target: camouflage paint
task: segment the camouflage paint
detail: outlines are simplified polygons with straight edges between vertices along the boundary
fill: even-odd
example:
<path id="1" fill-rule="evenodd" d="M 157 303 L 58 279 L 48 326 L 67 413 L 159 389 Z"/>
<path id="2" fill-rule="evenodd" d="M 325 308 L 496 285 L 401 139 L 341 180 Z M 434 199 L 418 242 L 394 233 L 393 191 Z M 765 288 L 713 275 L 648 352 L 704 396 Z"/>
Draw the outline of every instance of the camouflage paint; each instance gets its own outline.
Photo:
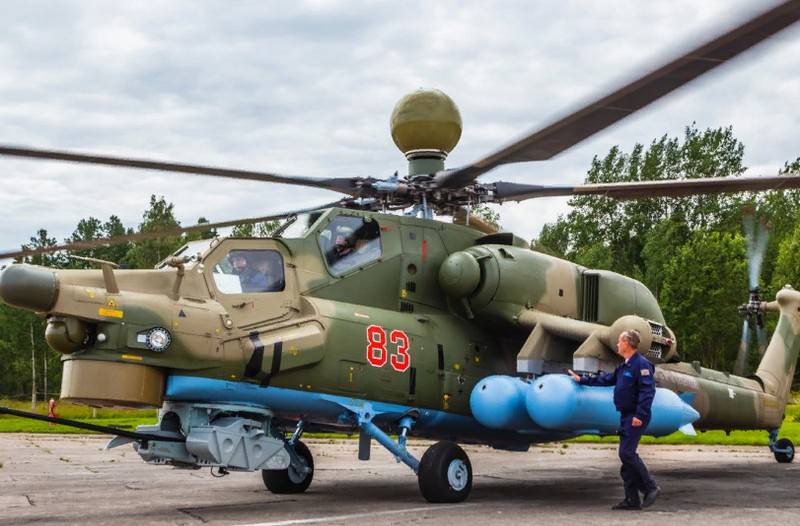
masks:
<path id="1" fill-rule="evenodd" d="M 468 414 L 468 399 L 475 382 L 491 374 L 514 374 L 524 360 L 539 360 L 543 372 L 556 372 L 580 359 L 598 369 L 612 367 L 618 359 L 613 351 L 619 332 L 635 326 L 643 335 L 640 351 L 647 354 L 656 342 L 668 351 L 662 359 L 670 359 L 677 346 L 651 293 L 637 281 L 614 273 L 590 271 L 572 263 L 516 246 L 511 236 L 507 244 L 468 227 L 392 215 L 333 209 L 323 214 L 307 234 L 297 239 L 226 239 L 213 243 L 198 262 L 187 263 L 182 272 L 175 268 L 113 271 L 121 292 L 107 292 L 101 270 L 56 270 L 58 292 L 53 307 L 44 314 L 53 317 L 53 331 L 59 332 L 58 319 L 73 318 L 106 338 L 90 337 L 88 345 L 63 356 L 69 362 L 65 394 L 107 405 L 153 405 L 152 392 L 133 400 L 120 385 L 118 366 L 275 386 L 300 391 L 319 392 Z M 696 392 L 694 407 L 701 413 L 700 428 L 773 428 L 780 424 L 797 355 L 800 294 L 787 289 L 778 294 L 781 319 L 755 379 L 745 379 L 683 363 L 658 365 L 658 384 L 677 392 Z M 214 266 L 233 248 L 279 250 L 285 261 L 286 288 L 278 293 L 226 295 L 218 291 L 211 275 Z M 380 225 L 382 256 L 342 275 L 332 275 L 321 253 L 317 234 L 339 214 L 369 217 Z M 464 298 L 447 297 L 439 283 L 441 264 L 455 252 L 468 254 L 480 264 L 479 284 Z M 598 276 L 597 322 L 580 319 L 587 272 Z M 169 329 L 174 340 L 165 352 L 152 352 L 137 336 L 155 326 Z M 92 391 L 81 391 L 74 379 L 82 361 L 94 372 Z M 382 365 L 369 356 L 371 338 L 383 339 L 387 360 Z M 105 363 L 109 374 L 97 373 Z"/>

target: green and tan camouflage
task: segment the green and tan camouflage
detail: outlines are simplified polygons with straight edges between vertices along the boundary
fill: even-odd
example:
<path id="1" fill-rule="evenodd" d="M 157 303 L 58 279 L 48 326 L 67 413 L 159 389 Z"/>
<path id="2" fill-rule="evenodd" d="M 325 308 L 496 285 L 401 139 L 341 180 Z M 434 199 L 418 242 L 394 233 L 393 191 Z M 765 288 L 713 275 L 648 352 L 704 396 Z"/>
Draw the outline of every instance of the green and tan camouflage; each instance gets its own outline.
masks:
<path id="1" fill-rule="evenodd" d="M 218 239 L 184 248 L 153 270 L 57 270 L 14 264 L 1 273 L 0 289 L 6 301 L 48 317 L 47 342 L 63 355 L 65 371 L 61 398 L 96 405 L 145 407 L 162 405 L 164 378 L 169 374 L 185 374 L 257 384 L 270 375 L 270 385 L 303 391 L 321 392 L 469 414 L 469 393 L 479 379 L 494 374 L 529 376 L 563 372 L 567 367 L 589 372 L 612 369 L 618 362 L 614 344 L 622 330 L 636 328 L 642 335 L 639 351 L 657 364 L 657 384 L 680 393 L 694 393 L 700 429 L 776 429 L 781 423 L 798 352 L 800 292 L 784 288 L 771 305 L 780 315 L 774 336 L 754 377 L 744 378 L 677 361 L 677 343 L 650 291 L 636 280 L 610 272 L 593 270 L 525 248 L 512 234 L 485 234 L 469 227 L 409 217 L 332 208 L 320 216 L 302 237 L 286 239 Z M 232 250 L 267 250 L 279 252 L 284 263 L 285 287 L 279 292 L 225 294 L 215 282 L 214 273 Z M 380 232 L 380 254 L 341 272 L 333 271 L 324 254 L 325 231 L 342 219 L 376 224 Z M 408 338 L 411 367 L 401 371 L 371 365 L 366 353 L 370 325 L 403 332 Z M 152 352 L 141 336 L 154 328 L 167 329 L 173 339 L 168 353 Z M 275 341 L 284 345 L 279 370 L 273 370 Z M 265 350 L 256 370 L 246 371 L 259 345 Z"/>

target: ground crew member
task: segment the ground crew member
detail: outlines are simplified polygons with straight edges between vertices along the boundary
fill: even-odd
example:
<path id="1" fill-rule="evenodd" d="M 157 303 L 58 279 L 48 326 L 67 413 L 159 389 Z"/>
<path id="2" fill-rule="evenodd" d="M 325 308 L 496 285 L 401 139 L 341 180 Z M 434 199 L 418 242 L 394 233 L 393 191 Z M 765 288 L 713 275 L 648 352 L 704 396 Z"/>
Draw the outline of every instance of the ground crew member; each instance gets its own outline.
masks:
<path id="1" fill-rule="evenodd" d="M 622 465 L 620 473 L 624 483 L 625 499 L 613 507 L 613 509 L 636 510 L 652 505 L 659 494 L 660 489 L 650 475 L 644 463 L 636 452 L 639 441 L 651 418 L 651 407 L 655 394 L 654 365 L 637 351 L 641 336 L 634 329 L 621 333 L 617 343 L 617 352 L 624 358 L 624 362 L 617 367 L 613 373 L 603 373 L 593 376 L 580 376 L 569 369 L 569 373 L 576 382 L 589 386 L 605 386 L 614 385 L 614 405 L 621 414 L 619 455 Z M 644 499 L 640 499 L 639 491 L 644 494 Z"/>

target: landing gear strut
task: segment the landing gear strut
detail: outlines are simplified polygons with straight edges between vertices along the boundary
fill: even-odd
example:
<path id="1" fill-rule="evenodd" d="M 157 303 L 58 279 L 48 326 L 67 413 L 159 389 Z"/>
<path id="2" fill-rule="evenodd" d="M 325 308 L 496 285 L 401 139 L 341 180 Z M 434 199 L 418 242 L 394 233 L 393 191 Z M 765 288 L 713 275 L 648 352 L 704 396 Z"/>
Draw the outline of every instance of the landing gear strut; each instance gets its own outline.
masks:
<path id="1" fill-rule="evenodd" d="M 407 437 L 415 421 L 415 417 L 408 414 L 398 421 L 400 432 L 397 442 L 372 422 L 374 414 L 368 406 L 353 411 L 356 413 L 361 434 L 359 442 L 359 459 L 365 460 L 369 458 L 369 445 L 372 438 L 376 440 L 394 455 L 397 460 L 406 464 L 418 475 L 418 482 L 423 497 L 428 501 L 434 503 L 456 503 L 464 501 L 469 495 L 472 485 L 472 467 L 466 452 L 456 444 L 448 441 L 437 442 L 427 450 L 419 462 L 406 448 Z"/>
<path id="2" fill-rule="evenodd" d="M 769 447 L 778 463 L 790 463 L 794 461 L 795 450 L 792 441 L 786 438 L 777 439 L 778 430 L 773 430 L 770 434 Z"/>

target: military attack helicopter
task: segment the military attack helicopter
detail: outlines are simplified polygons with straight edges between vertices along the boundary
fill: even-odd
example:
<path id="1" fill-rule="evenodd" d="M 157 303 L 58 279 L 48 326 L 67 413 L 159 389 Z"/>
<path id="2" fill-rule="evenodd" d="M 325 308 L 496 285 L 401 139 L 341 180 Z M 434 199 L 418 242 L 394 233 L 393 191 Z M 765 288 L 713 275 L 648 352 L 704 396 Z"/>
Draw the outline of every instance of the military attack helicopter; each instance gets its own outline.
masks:
<path id="1" fill-rule="evenodd" d="M 800 347 L 800 293 L 787 286 L 769 303 L 754 295 L 743 311 L 753 320 L 777 312 L 778 323 L 754 376 L 743 378 L 680 361 L 677 342 L 652 293 L 640 282 L 613 272 L 590 269 L 531 250 L 526 242 L 511 233 L 499 232 L 470 213 L 472 205 L 563 195 L 599 195 L 623 199 L 800 187 L 800 175 L 559 186 L 477 182 L 478 177 L 503 164 L 549 159 L 753 46 L 800 19 L 800 0 L 777 6 L 626 85 L 466 166 L 446 170 L 444 161 L 461 136 L 461 117 L 453 101 L 439 90 L 420 90 L 402 98 L 391 115 L 392 136 L 410 166 L 406 176 L 314 178 L 0 145 L 2 155 L 208 175 L 321 188 L 345 194 L 346 198 L 315 208 L 275 215 L 0 254 L 20 258 L 49 251 L 73 250 L 234 225 L 287 218 L 273 238 L 218 238 L 188 243 L 151 270 L 123 270 L 110 261 L 92 260 L 98 270 L 58 270 L 13 263 L 0 273 L 0 296 L 4 302 L 47 317 L 46 342 L 63 356 L 62 399 L 93 406 L 160 407 L 157 424 L 126 431 L 4 409 L 0 411 L 113 433 L 109 448 L 131 443 L 146 462 L 191 469 L 209 467 L 221 473 L 261 470 L 266 487 L 274 493 L 301 493 L 309 487 L 314 473 L 313 455 L 301 439 L 306 431 L 333 430 L 359 433 L 358 459 L 368 460 L 373 439 L 417 473 L 422 496 L 430 502 L 461 502 L 472 488 L 472 466 L 460 444 L 485 444 L 501 450 L 525 451 L 533 444 L 592 434 L 615 434 L 619 420 L 610 401 L 610 389 L 578 386 L 561 373 L 568 368 L 591 373 L 612 369 L 619 361 L 613 346 L 622 330 L 637 329 L 642 336 L 639 351 L 656 363 L 657 393 L 648 434 L 694 433 L 696 429 L 758 429 L 770 432 L 770 448 L 779 462 L 792 462 L 795 448 L 787 439 L 777 440 Z M 418 460 L 406 447 L 409 435 L 437 440 Z M 455 216 L 453 224 L 433 220 L 434 213 Z"/>

